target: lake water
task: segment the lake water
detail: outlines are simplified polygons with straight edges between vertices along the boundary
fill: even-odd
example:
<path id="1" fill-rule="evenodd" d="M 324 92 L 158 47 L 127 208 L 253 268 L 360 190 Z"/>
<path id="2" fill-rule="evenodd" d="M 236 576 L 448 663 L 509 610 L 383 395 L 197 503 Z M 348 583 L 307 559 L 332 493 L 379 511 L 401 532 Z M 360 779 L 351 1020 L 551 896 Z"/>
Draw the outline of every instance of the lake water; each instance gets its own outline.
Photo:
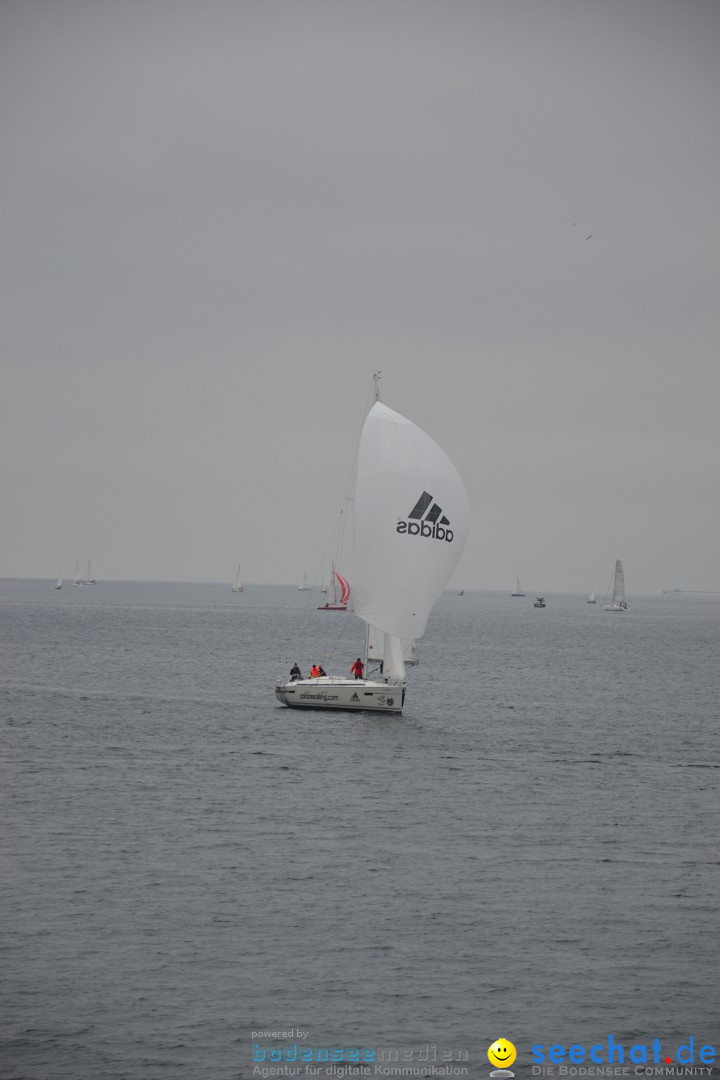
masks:
<path id="1" fill-rule="evenodd" d="M 469 1076 L 488 1076 L 487 1046 L 501 1035 L 516 1044 L 515 1075 L 531 1076 L 531 1047 L 595 1043 L 650 1044 L 656 1037 L 674 1064 L 679 1044 L 720 1046 L 718 993 L 720 602 L 632 597 L 627 615 L 606 613 L 577 596 L 547 596 L 547 609 L 497 593 L 445 594 L 436 607 L 409 678 L 405 712 L 401 717 L 288 710 L 277 704 L 272 687 L 295 661 L 344 673 L 363 648 L 362 624 L 350 614 L 315 611 L 320 594 L 265 585 L 233 595 L 228 585 L 106 583 L 55 592 L 51 582 L 0 581 L 0 700 L 2 704 L 2 934 L 0 940 L 0 1076 L 5 1080 L 222 1080 L 251 1077 L 261 1050 L 340 1046 L 402 1051 L 410 1075 L 435 1075 L 422 1061 L 442 1052 Z"/>

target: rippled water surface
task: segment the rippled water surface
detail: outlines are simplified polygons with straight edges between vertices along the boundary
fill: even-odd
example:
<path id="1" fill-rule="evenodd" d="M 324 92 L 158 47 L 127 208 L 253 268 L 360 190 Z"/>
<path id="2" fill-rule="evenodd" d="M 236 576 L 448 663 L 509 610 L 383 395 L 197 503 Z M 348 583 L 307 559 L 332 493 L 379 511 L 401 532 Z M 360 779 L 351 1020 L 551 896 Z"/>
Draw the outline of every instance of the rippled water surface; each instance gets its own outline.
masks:
<path id="1" fill-rule="evenodd" d="M 303 1028 L 312 1046 L 415 1048 L 431 1045 L 463 1052 L 469 1076 L 487 1076 L 487 1045 L 501 1034 L 517 1046 L 516 1076 L 530 1076 L 530 1047 L 537 1043 L 648 1042 L 658 1036 L 671 1053 L 688 1037 L 718 1046 L 719 761 L 718 756 L 720 603 L 669 598 L 632 599 L 628 615 L 607 614 L 581 597 L 549 596 L 547 609 L 497 594 L 444 595 L 431 617 L 401 717 L 290 711 L 275 702 L 273 683 L 296 661 L 344 673 L 362 649 L 363 627 L 352 615 L 315 611 L 318 595 L 280 587 L 250 587 L 237 596 L 225 585 L 105 584 L 56 592 L 49 582 L 0 582 L 0 699 L 2 703 L 2 934 L 0 940 L 0 1076 L 29 1080 L 197 1080 L 253 1076 L 252 1043 L 273 1044 L 251 1032 Z"/>

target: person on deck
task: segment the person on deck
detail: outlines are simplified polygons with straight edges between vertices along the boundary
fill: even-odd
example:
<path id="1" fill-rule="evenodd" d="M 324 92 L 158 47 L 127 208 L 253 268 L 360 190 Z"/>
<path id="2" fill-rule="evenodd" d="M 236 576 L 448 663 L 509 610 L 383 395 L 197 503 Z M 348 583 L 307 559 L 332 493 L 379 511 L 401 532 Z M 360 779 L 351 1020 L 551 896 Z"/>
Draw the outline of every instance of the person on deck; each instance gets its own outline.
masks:
<path id="1" fill-rule="evenodd" d="M 290 674 L 290 681 L 302 680 L 302 675 L 301 670 L 296 662 L 291 669 Z"/>
<path id="2" fill-rule="evenodd" d="M 364 665 L 361 659 L 358 657 L 357 659 L 351 667 L 350 670 L 354 675 L 356 680 L 362 679 L 363 677 Z"/>
<path id="3" fill-rule="evenodd" d="M 311 669 L 310 674 L 310 678 L 316 678 L 320 677 L 322 670 L 318 664 L 314 664 Z"/>

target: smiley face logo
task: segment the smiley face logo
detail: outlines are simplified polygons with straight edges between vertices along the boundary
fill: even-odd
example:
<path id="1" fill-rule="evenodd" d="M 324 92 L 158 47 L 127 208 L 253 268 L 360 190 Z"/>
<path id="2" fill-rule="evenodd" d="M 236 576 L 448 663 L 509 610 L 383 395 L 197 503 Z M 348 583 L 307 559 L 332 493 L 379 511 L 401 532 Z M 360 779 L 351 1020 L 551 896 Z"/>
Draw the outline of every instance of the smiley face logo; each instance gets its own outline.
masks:
<path id="1" fill-rule="evenodd" d="M 516 1055 L 516 1047 L 508 1040 L 503 1038 L 499 1038 L 488 1048 L 488 1058 L 491 1064 L 500 1068 L 507 1068 L 515 1061 Z"/>

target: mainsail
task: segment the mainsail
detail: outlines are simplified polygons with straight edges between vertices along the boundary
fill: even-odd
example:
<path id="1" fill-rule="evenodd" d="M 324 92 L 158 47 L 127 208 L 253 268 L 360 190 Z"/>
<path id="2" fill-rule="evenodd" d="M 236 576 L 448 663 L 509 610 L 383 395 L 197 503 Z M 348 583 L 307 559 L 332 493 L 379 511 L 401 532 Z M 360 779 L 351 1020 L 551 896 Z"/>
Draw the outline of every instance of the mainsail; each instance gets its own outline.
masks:
<path id="1" fill-rule="evenodd" d="M 617 560 L 615 568 L 612 603 L 618 605 L 625 602 L 625 587 L 623 566 L 621 560 Z"/>
<path id="2" fill-rule="evenodd" d="M 385 637 L 384 633 L 369 625 L 367 629 L 366 651 L 368 661 L 374 661 L 379 663 L 384 661 L 384 641 Z M 417 664 L 417 650 L 415 640 L 405 641 L 403 638 L 403 657 L 405 665 L 412 665 Z"/>
<path id="3" fill-rule="evenodd" d="M 628 610 L 628 606 L 625 599 L 625 586 L 623 566 L 621 560 L 616 560 L 614 574 L 612 580 L 612 599 L 609 603 L 605 603 L 603 607 L 603 611 L 617 611 L 624 612 Z"/>

